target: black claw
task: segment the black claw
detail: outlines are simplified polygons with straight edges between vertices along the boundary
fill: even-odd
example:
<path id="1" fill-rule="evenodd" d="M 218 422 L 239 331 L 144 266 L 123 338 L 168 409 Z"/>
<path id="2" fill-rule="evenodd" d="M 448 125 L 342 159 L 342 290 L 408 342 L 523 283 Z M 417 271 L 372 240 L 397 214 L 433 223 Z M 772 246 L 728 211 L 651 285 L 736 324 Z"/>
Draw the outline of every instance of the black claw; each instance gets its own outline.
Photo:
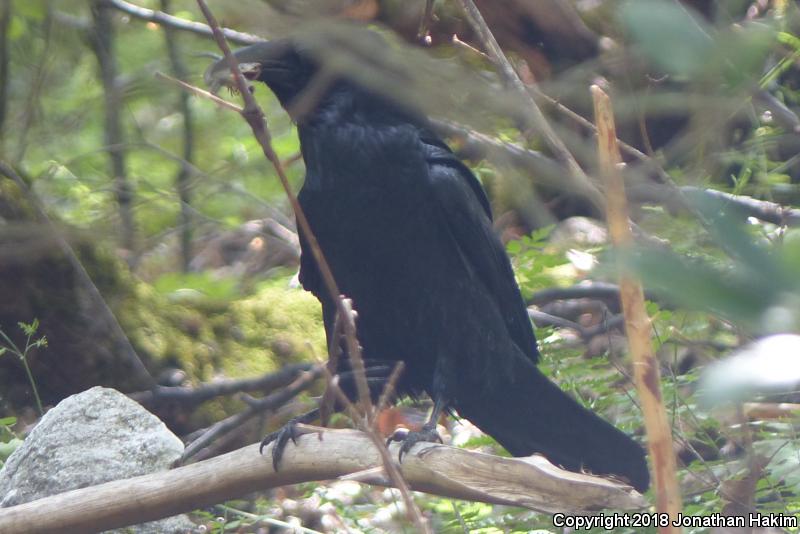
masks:
<path id="1" fill-rule="evenodd" d="M 387 440 L 387 446 L 394 441 L 402 441 L 398 456 L 398 461 L 402 464 L 403 456 L 407 453 L 418 443 L 423 442 L 436 442 L 443 443 L 443 440 L 436 430 L 434 426 L 430 426 L 425 424 L 420 431 L 415 432 L 400 428 L 392 434 Z"/>
<path id="2" fill-rule="evenodd" d="M 297 427 L 298 421 L 293 419 L 286 423 L 284 427 L 277 431 L 269 434 L 262 439 L 259 450 L 263 455 L 263 449 L 268 445 L 274 441 L 275 443 L 272 450 L 272 462 L 274 470 L 277 471 L 288 441 L 291 440 L 296 447 L 298 438 Z"/>

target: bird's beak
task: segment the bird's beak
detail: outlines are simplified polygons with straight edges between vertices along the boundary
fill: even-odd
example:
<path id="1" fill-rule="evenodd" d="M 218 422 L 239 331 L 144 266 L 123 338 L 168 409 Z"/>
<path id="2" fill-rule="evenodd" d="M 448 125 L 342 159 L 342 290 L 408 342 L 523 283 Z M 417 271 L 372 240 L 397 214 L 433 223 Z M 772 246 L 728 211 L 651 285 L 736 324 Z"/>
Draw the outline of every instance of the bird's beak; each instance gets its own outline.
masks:
<path id="1" fill-rule="evenodd" d="M 276 40 L 251 45 L 237 50 L 232 54 L 237 62 L 240 71 L 246 80 L 253 81 L 260 79 L 264 70 L 281 70 L 283 63 L 281 59 L 289 46 L 286 41 Z M 204 75 L 204 80 L 212 93 L 218 92 L 220 88 L 225 87 L 235 89 L 236 85 L 229 67 L 228 61 L 224 57 L 209 66 Z"/>

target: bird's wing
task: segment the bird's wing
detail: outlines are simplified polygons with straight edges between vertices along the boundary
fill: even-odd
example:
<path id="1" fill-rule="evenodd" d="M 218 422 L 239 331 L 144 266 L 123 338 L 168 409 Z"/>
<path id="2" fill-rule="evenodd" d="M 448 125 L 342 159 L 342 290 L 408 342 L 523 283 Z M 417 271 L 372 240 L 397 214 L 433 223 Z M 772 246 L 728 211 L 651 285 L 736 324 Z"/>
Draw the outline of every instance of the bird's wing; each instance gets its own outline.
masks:
<path id="1" fill-rule="evenodd" d="M 301 252 L 300 261 L 299 280 L 303 288 L 320 298 L 324 295 L 324 289 L 321 275 L 315 261 L 306 237 L 303 231 L 298 224 L 298 234 Z M 299 197 L 303 196 L 304 192 L 302 188 Z"/>
<path id="2" fill-rule="evenodd" d="M 510 262 L 501 242 L 492 227 L 490 205 L 483 189 L 474 174 L 441 143 L 431 144 L 423 137 L 423 144 L 429 169 L 428 178 L 434 199 L 437 203 L 450 232 L 463 256 L 480 280 L 494 297 L 510 335 L 515 343 L 534 363 L 538 361 L 539 354 L 527 310 L 516 282 Z"/>

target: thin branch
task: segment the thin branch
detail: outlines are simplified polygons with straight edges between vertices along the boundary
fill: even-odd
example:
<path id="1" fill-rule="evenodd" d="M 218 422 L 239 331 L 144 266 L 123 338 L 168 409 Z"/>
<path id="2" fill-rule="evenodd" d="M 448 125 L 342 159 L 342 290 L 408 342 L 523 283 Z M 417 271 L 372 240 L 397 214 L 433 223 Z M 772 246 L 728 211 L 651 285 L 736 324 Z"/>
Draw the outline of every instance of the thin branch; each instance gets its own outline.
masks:
<path id="1" fill-rule="evenodd" d="M 365 414 L 369 414 L 371 410 L 369 395 L 360 348 L 357 341 L 355 324 L 352 318 L 352 314 L 343 298 L 328 263 L 325 259 L 315 235 L 292 189 L 280 160 L 271 145 L 269 132 L 264 121 L 264 115 L 250 91 L 246 82 L 215 18 L 203 0 L 197 1 L 212 30 L 214 38 L 222 51 L 230 69 L 237 88 L 245 104 L 241 114 L 249 124 L 266 157 L 274 167 L 294 212 L 300 229 L 307 240 L 311 251 L 331 299 L 342 318 L 348 347 L 348 353 L 357 376 L 359 399 L 363 406 Z M 364 378 L 359 380 L 358 375 Z"/>
<path id="2" fill-rule="evenodd" d="M 168 26 L 177 30 L 186 31 L 200 35 L 211 37 L 213 32 L 210 27 L 203 23 L 191 21 L 159 11 L 145 8 L 136 5 L 122 0 L 103 0 L 105 4 L 138 19 L 156 23 L 164 26 Z M 243 45 L 253 44 L 265 40 L 259 36 L 224 28 L 222 30 L 226 38 L 232 42 Z"/>
<path id="3" fill-rule="evenodd" d="M 619 301 L 619 285 L 611 283 L 605 282 L 592 281 L 592 282 L 564 288 L 556 287 L 538 291 L 533 294 L 529 300 L 529 303 L 540 305 L 556 300 L 581 299 L 593 299 Z"/>
<path id="4" fill-rule="evenodd" d="M 417 34 L 417 39 L 421 42 L 426 42 L 429 36 L 429 30 L 432 23 L 433 15 L 434 0 L 426 0 L 425 3 L 423 12 Z"/>
<path id="5" fill-rule="evenodd" d="M 292 190 L 281 162 L 271 146 L 269 133 L 262 112 L 251 93 L 234 57 L 216 20 L 204 0 L 197 0 L 198 5 L 212 29 L 215 40 L 222 51 L 245 105 L 241 114 L 249 124 L 265 155 L 274 167 L 295 214 L 299 227 L 308 243 L 331 299 L 343 324 L 350 362 L 354 373 L 362 411 L 368 423 L 375 415 L 371 402 L 364 364 L 357 338 L 353 311 L 350 307 L 348 299 L 342 297 L 332 273 L 302 208 Z M 381 457 L 388 475 L 401 490 L 406 506 L 407 513 L 421 531 L 429 533 L 430 527 L 414 502 L 398 468 L 394 463 L 383 441 L 379 439 L 376 432 L 368 434 Z M 322 366 L 323 371 L 328 372 L 327 367 Z"/>
<path id="6" fill-rule="evenodd" d="M 179 460 L 179 464 L 185 464 L 187 460 L 221 436 L 240 426 L 250 419 L 267 411 L 273 411 L 286 403 L 303 391 L 307 389 L 321 376 L 322 372 L 319 366 L 315 366 L 311 370 L 303 372 L 295 381 L 285 388 L 258 400 L 250 402 L 245 410 L 216 423 L 199 437 L 188 445 Z"/>
<path id="7" fill-rule="evenodd" d="M 701 188 L 693 186 L 681 186 L 674 188 L 668 185 L 650 184 L 634 184 L 629 187 L 631 199 L 644 203 L 651 202 L 663 205 L 669 208 L 692 210 L 686 201 L 686 196 L 699 194 L 721 199 L 732 206 L 740 210 L 749 217 L 753 217 L 766 222 L 781 226 L 800 226 L 800 209 L 792 208 L 768 201 L 755 199 L 744 195 L 736 195 L 718 190 Z M 679 194 L 675 194 L 677 188 Z"/>
<path id="8" fill-rule="evenodd" d="M 399 379 L 404 369 L 405 365 L 403 361 L 397 361 L 393 370 L 386 382 L 385 386 L 376 406 L 376 413 L 378 414 L 383 411 L 392 400 L 394 396 L 397 382 Z M 377 423 L 377 417 L 373 421 L 373 428 Z"/>
<path id="9" fill-rule="evenodd" d="M 533 320 L 537 327 L 548 326 L 553 326 L 561 328 L 568 328 L 577 332 L 585 342 L 594 337 L 605 333 L 624 324 L 624 319 L 623 315 L 616 315 L 593 326 L 589 327 L 585 327 L 573 321 L 554 315 L 536 310 L 528 309 L 528 316 Z"/>
<path id="10" fill-rule="evenodd" d="M 440 136 L 459 139 L 460 145 L 459 152 L 471 159 L 479 159 L 484 157 L 501 155 L 508 160 L 510 164 L 516 167 L 530 171 L 537 179 L 556 185 L 560 183 L 566 170 L 564 166 L 555 160 L 537 151 L 529 149 L 517 144 L 506 142 L 473 130 L 452 121 L 435 119 L 431 121 L 434 129 Z"/>
<path id="11" fill-rule="evenodd" d="M 597 135 L 597 128 L 593 123 L 581 115 L 577 113 L 560 102 L 541 91 L 538 86 L 526 86 L 536 98 L 542 99 L 556 110 L 577 124 L 591 132 Z M 639 160 L 649 168 L 653 169 L 663 181 L 671 178 L 659 163 L 652 157 L 642 152 L 633 146 L 617 138 L 617 142 L 621 150 L 627 154 Z"/>
<path id="12" fill-rule="evenodd" d="M 795 112 L 773 95 L 764 89 L 756 91 L 753 95 L 753 101 L 761 107 L 771 112 L 773 119 L 788 131 L 796 134 L 800 133 L 800 118 Z"/>
<path id="13" fill-rule="evenodd" d="M 195 387 L 175 386 L 158 386 L 151 390 L 134 393 L 127 395 L 132 399 L 149 409 L 155 408 L 166 403 L 194 406 L 220 396 L 224 396 L 242 392 L 253 391 L 267 392 L 284 386 L 296 378 L 301 373 L 312 369 L 311 364 L 296 364 L 289 365 L 274 373 L 268 373 L 256 378 L 218 380 L 214 382 L 201 384 Z"/>
<path id="14" fill-rule="evenodd" d="M 167 81 L 178 85 L 185 90 L 197 95 L 208 99 L 212 101 L 220 107 L 241 113 L 243 112 L 243 108 L 237 105 L 227 101 L 210 92 L 197 87 L 157 71 L 154 75 L 156 78 Z"/>
<path id="15" fill-rule="evenodd" d="M 378 451 L 383 467 L 382 472 L 388 477 L 388 481 L 399 490 L 406 507 L 406 513 L 420 531 L 426 534 L 433 534 L 428 521 L 422 515 L 411 494 L 411 489 L 402 472 L 400 467 L 395 461 L 384 439 L 380 434 L 377 427 L 377 416 L 370 421 L 362 419 L 357 409 L 345 394 L 326 366 L 322 370 L 327 375 L 328 387 L 343 405 L 353 421 L 357 424 L 363 420 L 364 424 L 359 425 L 373 444 L 374 449 Z M 398 362 L 388 380 L 379 401 L 379 405 L 385 403 L 390 396 L 403 366 L 402 362 Z M 380 480 L 387 479 L 382 476 Z M 378 411 L 373 412 L 377 415 Z"/>
<path id="16" fill-rule="evenodd" d="M 546 144 L 558 160 L 566 166 L 573 186 L 577 188 L 591 201 L 597 206 L 603 206 L 603 197 L 601 193 L 584 172 L 564 143 L 552 128 L 536 102 L 527 90 L 524 83 L 516 72 L 500 47 L 478 9 L 472 0 L 459 0 L 461 5 L 470 23 L 484 47 L 489 57 L 499 70 L 502 78 L 525 99 L 527 104 L 522 110 L 526 117 L 528 126 L 535 128 L 542 136 Z"/>

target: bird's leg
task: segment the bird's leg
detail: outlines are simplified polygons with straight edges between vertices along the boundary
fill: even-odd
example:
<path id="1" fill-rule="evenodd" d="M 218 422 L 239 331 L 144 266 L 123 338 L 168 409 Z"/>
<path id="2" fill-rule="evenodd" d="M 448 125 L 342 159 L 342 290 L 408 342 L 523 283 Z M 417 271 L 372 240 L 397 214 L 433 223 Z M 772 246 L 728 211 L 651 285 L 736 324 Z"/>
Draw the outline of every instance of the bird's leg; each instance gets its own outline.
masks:
<path id="1" fill-rule="evenodd" d="M 436 442 L 443 443 L 442 439 L 436 429 L 438 421 L 446 405 L 443 396 L 437 395 L 434 400 L 433 408 L 430 416 L 428 420 L 419 431 L 408 431 L 405 429 L 399 429 L 392 434 L 387 440 L 387 446 L 394 441 L 402 441 L 398 458 L 401 463 L 404 456 L 416 444 L 420 442 Z"/>
<path id="2" fill-rule="evenodd" d="M 317 419 L 320 415 L 320 409 L 315 409 L 290 420 L 280 429 L 267 435 L 262 439 L 259 450 L 263 455 L 263 449 L 272 442 L 275 442 L 272 451 L 272 461 L 274 470 L 277 471 L 286 446 L 290 440 L 297 446 L 296 438 L 303 434 L 297 430 L 297 423 L 307 424 Z"/>

